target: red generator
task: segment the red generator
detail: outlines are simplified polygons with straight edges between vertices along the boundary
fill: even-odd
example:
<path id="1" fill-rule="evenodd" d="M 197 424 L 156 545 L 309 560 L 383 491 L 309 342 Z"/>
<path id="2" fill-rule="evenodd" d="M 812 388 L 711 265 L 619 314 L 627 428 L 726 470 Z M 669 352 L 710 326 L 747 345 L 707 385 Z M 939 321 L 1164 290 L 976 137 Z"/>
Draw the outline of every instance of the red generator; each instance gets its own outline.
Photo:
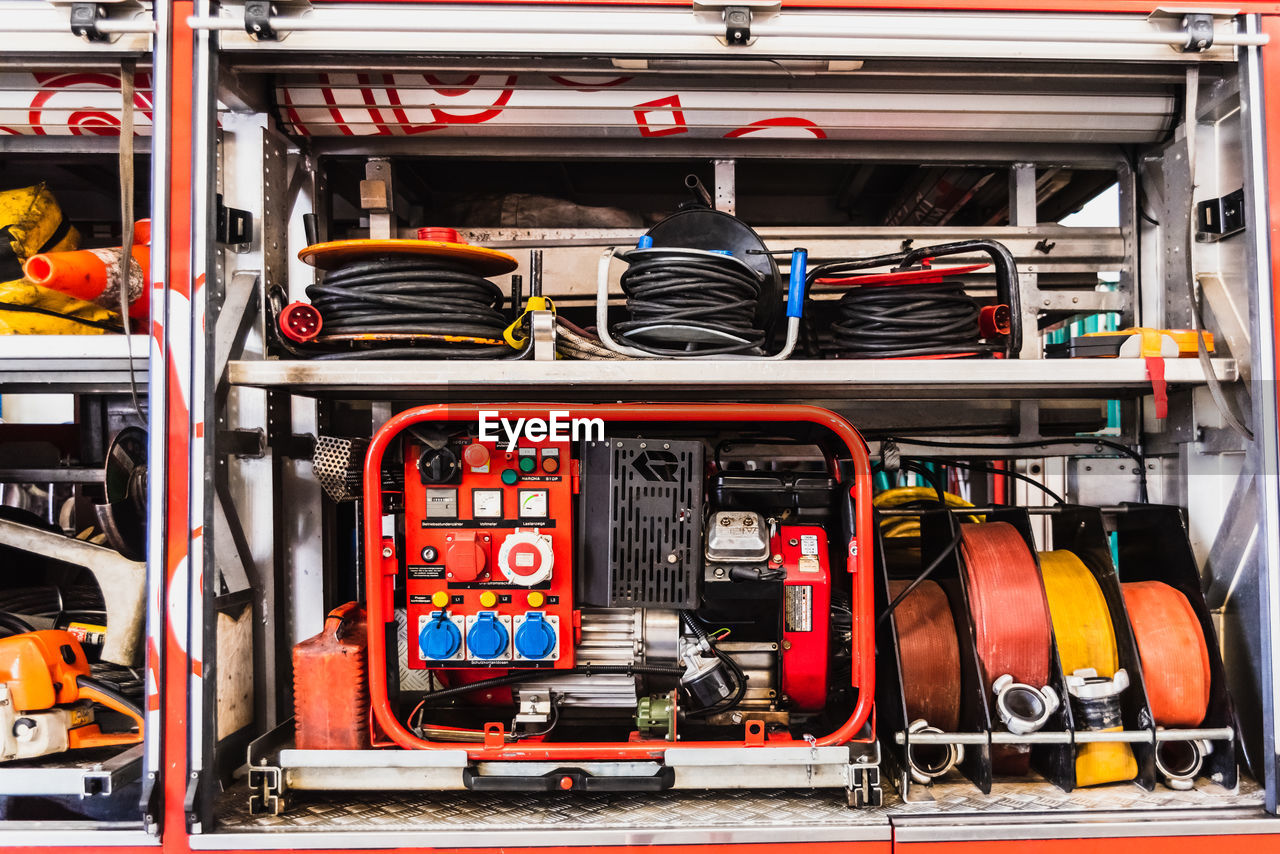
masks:
<path id="1" fill-rule="evenodd" d="M 418 769 L 398 777 L 406 789 L 645 791 L 675 788 L 842 787 L 856 806 L 878 802 L 877 751 L 871 729 L 874 669 L 870 462 L 862 438 L 844 418 L 813 406 L 647 405 L 550 406 L 433 405 L 400 412 L 375 433 L 364 461 L 363 510 L 371 741 L 374 747 L 406 749 L 391 764 Z"/>

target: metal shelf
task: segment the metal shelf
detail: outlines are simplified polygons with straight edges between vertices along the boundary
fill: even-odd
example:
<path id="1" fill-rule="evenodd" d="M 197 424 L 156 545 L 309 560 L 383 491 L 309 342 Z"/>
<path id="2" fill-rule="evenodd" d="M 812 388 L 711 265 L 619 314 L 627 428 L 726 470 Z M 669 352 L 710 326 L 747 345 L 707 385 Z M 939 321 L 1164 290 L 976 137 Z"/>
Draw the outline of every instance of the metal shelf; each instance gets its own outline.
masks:
<path id="1" fill-rule="evenodd" d="M 131 354 L 135 381 L 141 393 L 147 388 L 150 339 L 143 335 L 28 335 L 0 336 L 0 393 L 103 393 L 129 390 Z"/>
<path id="2" fill-rule="evenodd" d="M 229 364 L 229 380 L 236 385 L 288 390 L 298 394 L 383 399 L 431 397 L 447 401 L 653 399 L 656 394 L 672 400 L 730 398 L 737 401 L 817 399 L 852 400 L 1000 398 L 1115 398 L 1139 396 L 1152 392 L 1145 359 L 1101 359 L 1095 360 L 902 360 L 753 362 L 749 361 L 503 361 L 318 361 L 290 360 L 234 361 Z M 1166 360 L 1166 381 L 1171 385 L 1201 385 L 1206 379 L 1197 360 Z M 1218 359 L 1213 362 L 1217 377 L 1225 383 L 1238 378 L 1235 360 Z"/>
<path id="3" fill-rule="evenodd" d="M 218 832 L 190 837 L 192 849 L 308 847 L 327 848 L 401 847 L 418 844 L 457 848 L 547 844 L 576 846 L 618 844 L 857 842 L 907 835 L 912 839 L 1015 839 L 1187 835 L 1271 832 L 1275 823 L 1262 812 L 1263 789 L 1246 777 L 1235 792 L 1210 785 L 1184 792 L 1162 788 L 1149 793 L 1132 784 L 1117 784 L 1064 792 L 1043 781 L 999 782 L 987 797 L 966 781 L 950 778 L 932 787 L 933 801 L 906 804 L 886 785 L 883 807 L 850 810 L 840 790 L 741 790 L 631 794 L 563 793 L 391 792 L 299 793 L 283 815 L 251 815 L 247 810 L 250 790 L 241 784 L 225 790 L 217 801 Z"/>
<path id="4" fill-rule="evenodd" d="M 8 763 L 0 767 L 0 796 L 72 796 L 79 797 L 108 796 L 125 784 L 136 780 L 140 777 L 144 747 L 140 744 L 127 749 L 100 749 L 87 753 L 62 754 L 51 758 Z"/>

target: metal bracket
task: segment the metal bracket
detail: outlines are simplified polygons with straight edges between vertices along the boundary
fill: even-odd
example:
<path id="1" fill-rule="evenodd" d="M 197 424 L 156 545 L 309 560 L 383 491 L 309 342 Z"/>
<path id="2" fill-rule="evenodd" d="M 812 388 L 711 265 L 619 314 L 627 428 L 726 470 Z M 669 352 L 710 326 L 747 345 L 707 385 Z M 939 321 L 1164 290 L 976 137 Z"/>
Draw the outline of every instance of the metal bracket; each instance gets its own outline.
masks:
<path id="1" fill-rule="evenodd" d="M 1216 242 L 1246 229 L 1244 188 L 1242 188 L 1224 196 L 1199 202 L 1196 207 L 1196 241 L 1203 243 Z"/>
<path id="2" fill-rule="evenodd" d="M 1181 52 L 1196 53 L 1202 52 L 1211 48 L 1214 42 L 1214 18 L 1211 14 L 1191 13 L 1183 16 L 1181 23 L 1181 28 L 1186 37 L 1186 42 L 1180 47 Z"/>
<path id="3" fill-rule="evenodd" d="M 216 226 L 215 239 L 217 243 L 232 247 L 246 247 L 252 242 L 253 222 L 252 214 L 248 211 L 228 207 L 223 204 L 222 195 L 218 194 L 216 198 Z"/>
<path id="4" fill-rule="evenodd" d="M 866 745 L 850 744 L 851 763 L 848 767 L 847 802 L 849 807 L 858 809 L 883 806 L 883 791 L 881 786 L 880 767 L 881 752 L 879 742 L 874 741 Z"/>
<path id="5" fill-rule="evenodd" d="M 725 38 L 727 43 L 731 45 L 747 45 L 751 39 L 751 25 L 753 17 L 752 10 L 745 6 L 731 6 L 724 9 L 723 17 L 725 28 Z"/>
<path id="6" fill-rule="evenodd" d="M 98 25 L 99 21 L 107 17 L 105 5 L 97 2 L 77 2 L 72 4 L 70 12 L 70 29 L 73 34 L 90 42 L 103 43 L 108 42 L 112 39 L 109 34 L 102 32 Z"/>
<path id="7" fill-rule="evenodd" d="M 244 11 L 244 23 L 246 32 L 259 41 L 279 41 L 280 35 L 271 27 L 270 18 L 276 12 L 274 4 L 268 0 L 246 0 Z"/>
<path id="8" fill-rule="evenodd" d="M 248 774 L 251 791 L 248 811 L 253 815 L 265 814 L 279 816 L 285 811 L 286 805 L 282 782 L 283 776 L 281 768 L 272 766 L 249 767 Z"/>

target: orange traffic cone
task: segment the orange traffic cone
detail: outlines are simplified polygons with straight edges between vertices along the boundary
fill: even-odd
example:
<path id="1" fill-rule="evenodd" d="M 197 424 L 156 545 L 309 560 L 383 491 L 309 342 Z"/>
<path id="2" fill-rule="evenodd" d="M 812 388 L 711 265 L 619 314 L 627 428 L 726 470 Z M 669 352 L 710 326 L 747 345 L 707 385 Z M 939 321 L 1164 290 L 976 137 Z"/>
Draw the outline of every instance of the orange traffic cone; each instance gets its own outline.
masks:
<path id="1" fill-rule="evenodd" d="M 121 248 L 111 248 L 45 253 L 31 256 L 23 267 L 26 278 L 34 284 L 118 311 L 120 303 L 119 269 Z M 129 316 L 134 319 L 147 319 L 149 304 L 147 284 L 149 280 L 149 246 L 136 244 L 130 249 L 133 262 L 130 266 L 126 296 L 129 306 Z"/>

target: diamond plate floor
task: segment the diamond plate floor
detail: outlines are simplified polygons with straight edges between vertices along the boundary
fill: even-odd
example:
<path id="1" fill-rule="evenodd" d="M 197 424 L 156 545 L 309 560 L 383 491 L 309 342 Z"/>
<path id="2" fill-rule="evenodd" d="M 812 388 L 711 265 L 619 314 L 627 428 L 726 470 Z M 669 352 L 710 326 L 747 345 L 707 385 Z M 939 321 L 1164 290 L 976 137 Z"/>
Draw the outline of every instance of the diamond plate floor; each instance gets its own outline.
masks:
<path id="1" fill-rule="evenodd" d="M 704 829 L 804 830 L 819 825 L 829 833 L 845 827 L 850 833 L 888 825 L 892 819 L 933 816 L 1047 814 L 1059 820 L 1078 812 L 1092 817 L 1103 813 L 1261 809 L 1264 791 L 1257 784 L 1244 778 L 1234 794 L 1216 787 L 1180 792 L 1159 787 L 1150 794 L 1131 784 L 1084 789 L 1068 794 L 1045 782 L 998 783 L 989 797 L 964 781 L 946 782 L 934 786 L 934 803 L 904 803 L 887 787 L 885 807 L 857 811 L 846 807 L 843 791 L 770 790 L 628 794 L 422 793 L 293 793 L 289 809 L 281 816 L 248 814 L 249 791 L 243 784 L 224 792 L 217 803 L 219 830 L 259 832 L 368 832 L 410 830 L 484 832 L 548 830 L 565 831 Z"/>

